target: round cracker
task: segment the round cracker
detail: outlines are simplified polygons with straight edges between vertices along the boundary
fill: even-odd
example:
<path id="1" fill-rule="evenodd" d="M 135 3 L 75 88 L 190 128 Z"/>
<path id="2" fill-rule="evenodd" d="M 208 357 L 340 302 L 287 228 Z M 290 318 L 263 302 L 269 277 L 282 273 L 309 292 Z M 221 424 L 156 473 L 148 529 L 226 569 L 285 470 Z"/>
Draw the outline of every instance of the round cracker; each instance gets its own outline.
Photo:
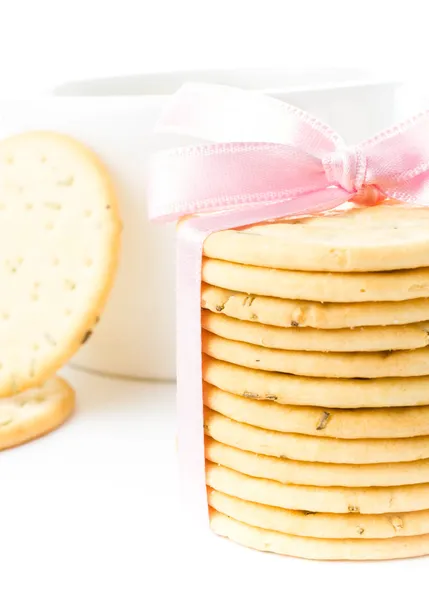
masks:
<path id="1" fill-rule="evenodd" d="M 429 435 L 429 406 L 393 408 L 345 409 L 330 409 L 308 406 L 283 405 L 273 401 L 249 399 L 234 395 L 205 383 L 203 396 L 205 406 L 233 420 L 265 429 L 290 433 L 297 433 L 321 437 L 328 437 L 348 439 L 377 438 L 403 438 Z"/>
<path id="2" fill-rule="evenodd" d="M 201 306 L 215 313 L 222 313 L 227 316 L 246 321 L 252 321 L 284 328 L 295 327 L 309 327 L 317 329 L 337 329 L 370 326 L 400 325 L 429 320 L 429 298 L 409 300 L 398 302 L 325 303 L 300 300 L 292 300 L 261 296 L 250 295 L 220 288 L 203 283 L 201 290 Z"/>
<path id="3" fill-rule="evenodd" d="M 399 301 L 429 297 L 429 268 L 388 272 L 366 273 L 323 273 L 311 271 L 290 271 L 245 265 L 205 258 L 202 265 L 202 281 L 215 286 L 254 295 L 270 296 L 279 298 L 325 302 L 354 303 L 380 301 Z"/>
<path id="4" fill-rule="evenodd" d="M 358 465 L 379 463 L 416 461 L 429 458 L 429 436 L 422 436 L 411 438 L 379 439 L 360 439 L 346 440 L 334 438 L 322 438 L 314 436 L 266 430 L 232 420 L 205 407 L 204 412 L 204 429 L 207 435 L 217 441 L 232 447 L 264 455 L 290 459 L 299 461 L 350 464 Z"/>
<path id="5" fill-rule="evenodd" d="M 370 379 L 332 379 L 273 373 L 239 366 L 214 359 L 203 354 L 203 380 L 227 392 L 252 399 L 273 400 L 281 404 L 288 404 L 340 408 L 369 408 L 429 405 L 429 377 L 390 378 Z"/>
<path id="6" fill-rule="evenodd" d="M 399 538 L 372 540 L 353 540 L 325 539 L 295 536 L 251 526 L 211 509 L 209 515 L 211 528 L 215 533 L 250 548 L 285 555 L 318 560 L 382 560 L 415 557 L 429 554 L 429 534 Z"/>
<path id="7" fill-rule="evenodd" d="M 376 515 L 317 513 L 306 511 L 293 511 L 242 500 L 208 487 L 207 493 L 209 506 L 227 516 L 253 526 L 298 536 L 337 539 L 380 539 L 423 535 L 429 533 L 429 510 L 418 511 L 403 513 Z"/>
<path id="8" fill-rule="evenodd" d="M 404 378 L 429 375 L 429 347 L 412 350 L 405 350 L 378 352 L 355 352 L 351 353 L 333 352 L 317 352 L 273 349 L 223 338 L 207 331 L 203 331 L 202 340 L 202 351 L 213 358 L 253 369 L 312 377 L 329 378 L 379 378 L 400 377 Z"/>
<path id="9" fill-rule="evenodd" d="M 210 462 L 206 462 L 206 482 L 208 486 L 225 494 L 249 501 L 285 509 L 343 514 L 350 513 L 359 513 L 367 515 L 417 511 L 429 509 L 429 484 L 424 484 L 390 487 L 348 488 L 342 487 L 320 487 L 289 484 L 284 484 L 267 479 L 251 477 Z"/>
<path id="10" fill-rule="evenodd" d="M 52 132 L 29 132 L 0 142 L 0 253 L 2 260 L 0 271 L 0 286 L 2 290 L 0 301 L 0 396 L 9 395 L 40 383 L 62 366 L 88 337 L 101 311 L 113 281 L 116 268 L 121 228 L 113 185 L 105 168 L 92 152 L 74 139 Z"/>
<path id="11" fill-rule="evenodd" d="M 0 399 L 0 450 L 16 446 L 42 436 L 60 426 L 72 413 L 75 405 L 75 392 L 66 381 L 58 376 L 54 376 L 38 387 L 28 389 L 14 396 Z"/>
<path id="12" fill-rule="evenodd" d="M 314 352 L 373 352 L 397 350 L 408 350 L 422 348 L 429 345 L 429 322 L 416 323 L 411 325 L 376 327 L 362 327 L 351 329 L 315 329 L 307 327 L 276 327 L 234 319 L 221 314 L 212 313 L 208 310 L 202 310 L 202 328 L 223 338 L 227 339 L 275 349 Z"/>
<path id="13" fill-rule="evenodd" d="M 376 206 L 329 212 L 319 216 L 284 219 L 234 230 L 226 230 L 211 234 L 204 243 L 204 254 L 209 257 L 239 263 L 274 268 L 308 271 L 334 271 L 338 272 L 395 270 L 429 266 L 429 209 L 397 205 L 382 204 Z"/>
<path id="14" fill-rule="evenodd" d="M 325 487 L 335 486 L 350 487 L 383 487 L 429 483 L 429 459 L 406 462 L 356 465 L 350 464 L 315 463 L 279 458 L 257 454 L 228 446 L 206 436 L 205 441 L 205 455 L 207 460 L 253 477 L 265 478 L 283 483 L 289 483 Z"/>

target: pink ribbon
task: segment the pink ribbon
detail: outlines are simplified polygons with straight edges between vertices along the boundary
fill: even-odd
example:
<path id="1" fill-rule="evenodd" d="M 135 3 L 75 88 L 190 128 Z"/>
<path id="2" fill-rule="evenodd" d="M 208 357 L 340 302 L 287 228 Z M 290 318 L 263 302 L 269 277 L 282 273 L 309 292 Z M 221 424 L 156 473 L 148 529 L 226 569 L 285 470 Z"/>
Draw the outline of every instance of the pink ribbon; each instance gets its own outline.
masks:
<path id="1" fill-rule="evenodd" d="M 308 213 L 315 214 L 337 207 L 353 197 L 364 199 L 364 190 L 371 189 L 379 196 L 419 205 L 429 204 L 429 111 L 393 127 L 354 147 L 348 147 L 337 134 L 322 122 L 297 108 L 264 95 L 221 86 L 203 85 L 185 85 L 173 98 L 160 122 L 160 130 L 213 140 L 215 144 L 181 148 L 159 153 L 154 158 L 149 189 L 149 210 L 151 219 L 168 221 L 191 215 L 179 228 L 177 265 L 178 383 L 178 451 L 184 501 L 197 532 L 202 522 L 207 523 L 202 396 L 201 322 L 200 294 L 202 249 L 205 238 L 212 232 L 277 218 Z"/>

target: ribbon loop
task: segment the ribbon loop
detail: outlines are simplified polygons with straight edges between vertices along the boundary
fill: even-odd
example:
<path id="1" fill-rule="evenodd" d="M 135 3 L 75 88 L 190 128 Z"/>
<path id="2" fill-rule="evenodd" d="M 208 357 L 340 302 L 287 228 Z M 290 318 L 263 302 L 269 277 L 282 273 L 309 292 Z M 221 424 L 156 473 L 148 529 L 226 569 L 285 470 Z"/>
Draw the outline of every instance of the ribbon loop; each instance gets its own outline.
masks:
<path id="1" fill-rule="evenodd" d="M 350 147 L 346 147 L 329 154 L 323 159 L 322 163 L 329 183 L 340 187 L 350 193 L 356 193 L 362 188 L 365 182 L 366 172 L 366 158 L 362 151 L 357 148 Z"/>

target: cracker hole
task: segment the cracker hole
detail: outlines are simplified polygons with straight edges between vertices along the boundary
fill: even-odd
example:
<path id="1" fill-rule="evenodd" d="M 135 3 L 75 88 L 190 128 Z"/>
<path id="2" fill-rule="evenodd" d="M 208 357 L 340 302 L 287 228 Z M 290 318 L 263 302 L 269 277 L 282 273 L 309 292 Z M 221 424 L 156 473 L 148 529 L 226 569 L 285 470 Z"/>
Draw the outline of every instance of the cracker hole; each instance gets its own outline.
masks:
<path id="1" fill-rule="evenodd" d="M 0 203 L 0 210 L 4 210 L 6 207 L 4 203 Z"/>
<path id="2" fill-rule="evenodd" d="M 68 187 L 72 186 L 74 182 L 74 177 L 72 176 L 67 177 L 67 178 L 60 180 L 57 181 L 57 186 Z"/>
<path id="3" fill-rule="evenodd" d="M 13 156 L 7 156 L 5 160 L 6 164 L 11 165 L 13 165 L 15 161 Z"/>
<path id="4" fill-rule="evenodd" d="M 92 210 L 88 209 L 87 208 L 84 212 L 84 216 L 88 218 L 89 217 L 92 215 Z"/>
<path id="5" fill-rule="evenodd" d="M 47 208 L 53 210 L 61 210 L 62 207 L 60 203 L 54 202 L 45 202 L 44 205 Z"/>
<path id="6" fill-rule="evenodd" d="M 41 156 L 40 161 L 42 163 L 46 163 L 47 161 L 47 157 L 45 156 Z"/>
<path id="7" fill-rule="evenodd" d="M 86 332 L 83 337 L 81 341 L 81 345 L 85 344 L 90 338 L 92 336 L 93 332 L 91 329 L 87 331 Z"/>
<path id="8" fill-rule="evenodd" d="M 36 352 L 40 349 L 40 345 L 38 343 L 34 343 L 32 348 L 34 352 Z"/>
<path id="9" fill-rule="evenodd" d="M 65 279 L 67 280 L 64 280 L 64 284 L 66 288 L 67 289 L 71 291 L 75 290 L 76 286 L 76 283 L 73 281 L 69 279 Z"/>
<path id="10" fill-rule="evenodd" d="M 55 256 L 52 260 L 52 265 L 54 266 L 58 266 L 60 264 L 60 260 L 56 257 Z"/>
<path id="11" fill-rule="evenodd" d="M 33 209 L 33 204 L 31 203 L 26 203 L 25 208 L 28 212 L 29 211 Z"/>
<path id="12" fill-rule="evenodd" d="M 10 316 L 11 315 L 7 312 L 3 312 L 2 315 L 2 319 L 5 320 L 9 320 Z"/>
<path id="13" fill-rule="evenodd" d="M 65 314 L 66 316 L 70 316 L 72 314 L 72 310 L 70 308 L 66 308 L 68 309 L 65 309 Z"/>
<path id="14" fill-rule="evenodd" d="M 30 296 L 31 300 L 35 302 L 39 300 L 39 295 L 36 293 L 31 293 Z"/>
<path id="15" fill-rule="evenodd" d="M 48 230 L 52 230 L 54 228 L 54 224 L 51 222 L 47 222 L 45 225 L 45 229 Z"/>
<path id="16" fill-rule="evenodd" d="M 84 262 L 84 263 L 86 267 L 91 267 L 93 264 L 93 260 L 90 258 L 86 258 Z"/>

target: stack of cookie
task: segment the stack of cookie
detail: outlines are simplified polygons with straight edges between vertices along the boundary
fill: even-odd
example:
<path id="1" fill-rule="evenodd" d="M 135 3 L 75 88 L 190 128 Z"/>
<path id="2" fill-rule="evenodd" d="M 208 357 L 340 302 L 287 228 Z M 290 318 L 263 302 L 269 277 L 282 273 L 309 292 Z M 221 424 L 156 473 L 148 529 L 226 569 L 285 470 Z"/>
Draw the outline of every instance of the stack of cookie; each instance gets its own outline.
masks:
<path id="1" fill-rule="evenodd" d="M 30 132 L 0 141 L 0 449 L 11 447 L 39 436 L 59 426 L 72 412 L 74 405 L 74 390 L 55 373 L 88 338 L 100 314 L 112 283 L 117 261 L 120 226 L 116 199 L 108 173 L 95 155 L 83 145 L 67 136 L 51 132 Z"/>
<path id="2" fill-rule="evenodd" d="M 202 277 L 203 377 L 204 381 L 206 476 L 212 530 L 250 547 L 295 556 L 322 559 L 385 559 L 429 554 L 429 209 L 406 207 L 387 202 L 376 207 L 350 208 L 312 218 L 283 221 L 213 234 L 205 241 Z"/>

